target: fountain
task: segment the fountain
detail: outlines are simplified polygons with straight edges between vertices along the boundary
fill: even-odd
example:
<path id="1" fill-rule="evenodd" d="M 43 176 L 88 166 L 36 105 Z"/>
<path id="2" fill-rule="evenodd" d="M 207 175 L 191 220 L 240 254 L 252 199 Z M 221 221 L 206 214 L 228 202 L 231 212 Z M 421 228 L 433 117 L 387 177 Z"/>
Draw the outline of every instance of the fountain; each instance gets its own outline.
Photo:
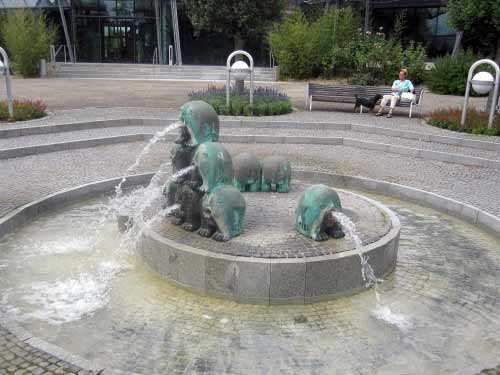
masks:
<path id="1" fill-rule="evenodd" d="M 336 191 L 325 185 L 291 181 L 292 172 L 289 160 L 276 154 L 259 160 L 253 152 L 246 152 L 232 157 L 219 141 L 219 120 L 213 109 L 206 103 L 196 101 L 185 104 L 181 109 L 179 135 L 172 150 L 172 175 L 166 183 L 163 191 L 166 198 L 163 207 L 169 211 L 170 217 L 146 213 L 135 222 L 139 229 L 137 250 L 145 264 L 164 278 L 188 290 L 241 302 L 270 304 L 315 302 L 361 291 L 365 288 L 366 269 L 371 268 L 375 278 L 383 278 L 395 268 L 400 227 L 397 217 L 388 209 L 379 203 L 365 197 L 345 191 Z M 342 220 L 337 214 L 349 216 L 363 235 L 359 244 L 350 231 L 347 237 L 343 230 Z"/>
<path id="2" fill-rule="evenodd" d="M 329 375 L 333 372 L 349 374 L 454 374 L 498 360 L 499 300 L 496 279 L 500 263 L 499 240 L 471 224 L 399 198 L 368 194 L 366 179 L 293 169 L 285 158 L 253 145 L 221 145 L 218 118 L 206 103 L 192 102 L 183 106 L 179 120 L 155 135 L 127 172 L 132 174 L 152 149 L 151 145 L 162 140 L 169 131 L 178 131 L 170 160 L 162 164 L 154 174 L 133 175 L 83 186 L 48 197 L 0 220 L 0 233 L 12 232 L 0 240 L 0 324 L 42 351 L 50 351 L 72 362 L 82 358 L 95 363 L 95 373 L 228 374 L 287 373 Z M 463 205 L 464 215 L 470 215 L 473 207 Z M 393 191 L 401 192 L 405 187 L 391 184 Z M 455 208 L 458 203 L 448 201 L 446 210 Z M 98 195 L 115 192 L 112 197 Z"/>

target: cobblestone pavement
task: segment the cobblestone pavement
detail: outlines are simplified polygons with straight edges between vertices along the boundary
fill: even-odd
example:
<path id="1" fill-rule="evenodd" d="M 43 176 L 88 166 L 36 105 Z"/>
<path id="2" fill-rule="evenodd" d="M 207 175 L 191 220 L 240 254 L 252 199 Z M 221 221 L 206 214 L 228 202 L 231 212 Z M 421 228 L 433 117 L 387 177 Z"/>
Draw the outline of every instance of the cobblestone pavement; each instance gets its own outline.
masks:
<path id="1" fill-rule="evenodd" d="M 253 150 L 261 157 L 272 154 L 282 154 L 290 158 L 294 167 L 368 177 L 407 185 L 447 196 L 476 206 L 500 217 L 500 170 L 464 166 L 342 146 L 288 145 L 245 145 L 231 144 L 226 147 L 233 154 L 246 150 Z M 0 160 L 0 215 L 40 197 L 63 189 L 94 181 L 123 175 L 145 144 L 143 141 L 123 144 L 45 154 L 14 159 Z M 0 328 L 0 375 L 29 374 L 64 374 L 77 373 L 82 375 L 86 372 L 41 352 L 18 340 L 5 329 Z M 174 116 L 173 112 L 158 110 L 102 109 L 58 112 L 54 117 L 23 124 L 4 125 L 8 127 L 27 126 L 106 118 Z M 300 135 L 333 136 L 341 134 L 347 137 L 415 147 L 431 146 L 423 142 L 351 132 L 327 132 L 311 130 L 283 130 L 279 129 L 279 135 Z M 58 135 L 20 138 L 14 141 L 16 145 L 50 141 L 57 142 L 66 140 L 70 137 L 107 136 L 154 129 L 140 126 L 120 129 L 99 129 Z M 371 117 L 354 115 L 346 113 L 316 112 L 308 113 L 298 112 L 279 120 L 285 119 L 316 121 L 350 121 L 357 118 L 371 121 Z M 153 171 L 159 167 L 160 163 L 168 158 L 168 145 L 160 144 L 155 147 L 134 172 Z M 497 153 L 472 149 L 432 144 L 433 149 L 498 159 Z M 423 131 L 444 134 L 443 130 L 420 125 L 418 120 L 409 121 L 401 119 L 398 128 L 414 130 L 420 127 Z M 240 134 L 275 134 L 274 129 L 223 129 L 223 133 Z M 482 371 L 481 375 L 500 375 L 500 367 Z M 397 126 L 392 122 L 381 120 L 376 126 Z M 480 137 L 486 140 L 499 141 L 495 138 Z M 462 136 L 455 133 L 451 136 Z"/>
<path id="2" fill-rule="evenodd" d="M 95 373 L 73 365 L 47 353 L 36 349 L 24 342 L 19 340 L 10 332 L 0 326 L 0 375 L 50 375 L 54 374 L 69 375 L 92 375 Z"/>
<path id="3" fill-rule="evenodd" d="M 155 228 L 159 234 L 179 244 L 218 253 L 229 255 L 260 258 L 295 258 L 328 255 L 355 249 L 356 244 L 349 240 L 313 242 L 308 238 L 300 234 L 294 229 L 295 223 L 295 210 L 298 202 L 307 185 L 294 182 L 287 194 L 272 192 L 266 194 L 245 192 L 246 209 L 245 214 L 245 232 L 228 242 L 218 242 L 198 235 L 188 236 L 182 227 L 171 224 L 169 218 L 158 223 Z M 391 223 L 388 217 L 379 209 L 365 200 L 340 192 L 340 197 L 343 209 L 347 209 L 350 213 L 362 240 L 363 244 L 372 244 L 388 233 L 391 228 Z M 271 200 L 272 206 L 268 207 Z"/>

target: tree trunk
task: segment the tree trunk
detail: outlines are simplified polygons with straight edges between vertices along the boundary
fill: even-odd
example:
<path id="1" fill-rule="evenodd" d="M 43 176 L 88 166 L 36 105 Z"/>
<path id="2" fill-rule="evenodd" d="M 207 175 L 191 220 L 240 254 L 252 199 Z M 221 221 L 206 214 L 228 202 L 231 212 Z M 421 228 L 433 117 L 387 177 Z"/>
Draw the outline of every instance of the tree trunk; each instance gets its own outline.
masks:
<path id="1" fill-rule="evenodd" d="M 489 94 L 487 104 L 486 110 L 488 114 L 490 113 L 492 105 L 493 106 L 495 106 L 499 104 L 497 103 L 492 102 L 494 101 L 493 94 L 494 96 L 494 89 L 492 89 Z M 495 62 L 500 65 L 500 37 L 497 41 L 496 52 L 495 58 Z M 496 75 L 495 78 L 496 80 Z"/>
<path id="2" fill-rule="evenodd" d="M 452 55 L 455 59 L 457 57 L 461 47 L 461 44 L 464 32 L 463 30 L 457 30 L 456 35 L 455 42 L 452 54 Z"/>
<path id="3" fill-rule="evenodd" d="M 241 36 L 242 35 L 236 34 L 235 33 L 234 40 L 234 50 L 244 50 L 245 42 Z M 244 81 L 238 81 L 235 81 L 235 92 L 239 95 L 243 94 L 244 88 Z M 243 56 L 239 55 L 235 57 L 237 61 L 241 61 L 243 60 Z"/>
<path id="4" fill-rule="evenodd" d="M 370 0 L 365 0 L 365 6 L 364 25 L 364 29 L 365 33 L 371 30 L 371 17 Z"/>

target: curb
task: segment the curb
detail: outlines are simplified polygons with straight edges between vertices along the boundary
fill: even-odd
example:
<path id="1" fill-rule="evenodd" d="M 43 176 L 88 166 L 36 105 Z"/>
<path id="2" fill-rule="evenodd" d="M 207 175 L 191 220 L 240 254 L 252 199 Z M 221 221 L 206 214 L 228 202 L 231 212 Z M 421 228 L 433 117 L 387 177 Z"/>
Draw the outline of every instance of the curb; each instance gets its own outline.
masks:
<path id="1" fill-rule="evenodd" d="M 223 134 L 219 136 L 221 142 L 247 144 L 300 144 L 323 145 L 339 145 L 396 154 L 405 156 L 469 166 L 500 169 L 500 160 L 495 160 L 471 156 L 408 147 L 340 137 L 285 136 L 257 135 L 241 135 Z M 73 141 L 39 145 L 0 150 L 0 160 L 73 149 L 89 148 L 99 146 L 140 141 L 146 141 L 152 138 L 154 134 L 150 133 L 140 133 L 121 136 L 117 136 L 87 139 Z M 175 139 L 175 135 L 169 134 L 164 139 L 169 142 Z"/>
<path id="2" fill-rule="evenodd" d="M 95 147 L 105 145 L 109 145 L 121 143 L 126 143 L 140 141 L 148 141 L 152 136 L 151 134 L 133 134 L 129 135 L 85 139 L 73 141 L 39 145 L 6 149 L 0 150 L 0 160 L 5 159 L 22 157 L 39 154 L 78 149 Z"/>
<path id="3" fill-rule="evenodd" d="M 485 212 L 473 206 L 436 194 L 402 185 L 367 178 L 302 170 L 295 170 L 294 175 L 299 178 L 307 178 L 313 183 L 326 183 L 331 185 L 371 192 L 411 201 L 429 207 L 458 218 L 482 228 L 495 235 L 500 237 L 500 218 Z M 123 178 L 119 177 L 82 185 L 56 193 L 27 204 L 13 211 L 0 219 L 0 238 L 12 232 L 17 228 L 31 221 L 42 214 L 78 201 L 111 191 Z M 46 352 L 80 367 L 90 370 L 98 370 L 100 374 L 119 375 L 138 375 L 133 373 L 112 369 L 107 369 L 83 358 L 69 353 L 63 349 L 35 337 L 26 330 L 13 321 L 0 316 L 0 324 L 14 334 L 18 339 L 27 343 L 35 348 Z M 123 186 L 128 187 L 147 184 L 155 173 L 146 173 L 137 175 L 128 176 Z"/>
<path id="4" fill-rule="evenodd" d="M 490 151 L 496 151 L 500 152 L 500 143 L 473 139 L 440 135 L 388 128 L 361 124 L 351 123 L 311 122 L 290 121 L 280 120 L 260 121 L 241 119 L 231 119 L 229 118 L 220 120 L 224 127 L 233 128 L 277 128 L 300 129 L 309 129 L 349 131 L 395 137 L 407 139 L 480 149 Z M 176 121 L 175 117 L 162 119 L 156 118 L 127 118 L 125 119 L 115 119 L 84 122 L 79 122 L 54 125 L 43 125 L 39 126 L 7 129 L 0 130 L 0 138 L 5 138 L 56 133 L 63 132 L 120 126 L 162 126 L 166 123 Z"/>

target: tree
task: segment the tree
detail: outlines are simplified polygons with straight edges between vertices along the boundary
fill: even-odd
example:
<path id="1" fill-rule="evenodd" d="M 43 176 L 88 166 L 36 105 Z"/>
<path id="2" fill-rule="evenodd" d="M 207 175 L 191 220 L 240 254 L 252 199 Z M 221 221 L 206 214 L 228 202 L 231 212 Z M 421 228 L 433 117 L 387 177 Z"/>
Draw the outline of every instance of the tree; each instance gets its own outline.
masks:
<path id="1" fill-rule="evenodd" d="M 40 59 L 48 57 L 50 45 L 56 40 L 57 32 L 57 28 L 53 25 L 48 23 L 46 17 L 43 12 L 27 9 L 7 10 L 0 21 L 2 26 L 0 30 L 1 34 L 0 36 L 9 54 L 12 61 L 12 67 L 14 71 L 24 76 L 33 76 L 39 73 Z"/>
<path id="2" fill-rule="evenodd" d="M 480 36 L 482 40 L 491 38 L 496 49 L 495 56 L 495 61 L 500 64 L 500 0 L 448 0 L 449 21 L 451 26 L 457 29 L 459 38 L 464 34 L 474 34 Z M 490 93 L 487 104 L 487 111 L 488 113 L 492 105 L 496 105 L 493 101 L 493 89 Z M 457 51 L 459 46 L 457 42 L 454 50 Z"/>
<path id="3" fill-rule="evenodd" d="M 483 39 L 491 37 L 491 40 L 496 42 L 496 55 L 495 60 L 500 63 L 500 32 L 500 1 L 496 0 L 448 0 L 448 14 L 450 25 L 459 31 L 470 35 L 474 34 L 479 36 Z"/>
<path id="4" fill-rule="evenodd" d="M 203 30 L 211 32 L 219 32 L 234 38 L 234 50 L 243 49 L 246 41 L 255 36 L 262 35 L 273 21 L 278 20 L 281 16 L 285 8 L 286 0 L 185 0 L 189 17 L 196 30 Z"/>

